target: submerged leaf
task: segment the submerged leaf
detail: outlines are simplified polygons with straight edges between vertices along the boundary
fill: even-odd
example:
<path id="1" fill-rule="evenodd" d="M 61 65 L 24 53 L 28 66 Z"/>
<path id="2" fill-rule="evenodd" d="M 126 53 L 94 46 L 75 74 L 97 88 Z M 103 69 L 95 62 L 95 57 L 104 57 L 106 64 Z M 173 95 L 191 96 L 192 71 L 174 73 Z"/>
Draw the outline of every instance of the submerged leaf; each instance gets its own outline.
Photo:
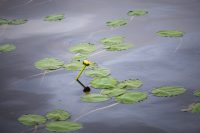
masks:
<path id="1" fill-rule="evenodd" d="M 120 96 L 116 97 L 116 101 L 120 103 L 127 104 L 131 104 L 139 102 L 145 100 L 147 97 L 147 93 L 143 92 L 128 92 Z"/>
<path id="2" fill-rule="evenodd" d="M 101 94 L 106 95 L 108 95 L 110 97 L 114 97 L 119 96 L 125 93 L 127 91 L 123 89 L 113 89 L 111 90 L 103 90 L 101 93 Z"/>
<path id="3" fill-rule="evenodd" d="M 79 130 L 84 127 L 82 125 L 82 124 L 75 122 L 61 121 L 58 121 L 54 122 L 50 122 L 46 124 L 46 128 L 48 131 L 59 132 L 70 132 L 74 131 Z"/>
<path id="4" fill-rule="evenodd" d="M 41 60 L 40 60 L 35 63 L 35 67 L 41 70 L 55 70 L 60 68 L 63 67 L 64 63 L 64 62 L 58 59 L 54 58 L 45 58 Z"/>
<path id="5" fill-rule="evenodd" d="M 123 43 L 124 39 L 124 37 L 120 36 L 112 36 L 114 37 L 104 38 L 99 41 L 105 45 L 110 45 L 108 46 L 112 45 L 119 44 Z"/>
<path id="6" fill-rule="evenodd" d="M 46 121 L 45 117 L 44 117 L 40 115 L 28 114 L 26 115 L 22 115 L 22 116 L 18 118 L 18 121 L 24 125 L 31 126 L 37 125 L 44 124 Z"/>
<path id="7" fill-rule="evenodd" d="M 104 68 L 95 68 L 93 69 L 87 70 L 85 73 L 86 75 L 92 77 L 92 78 L 97 77 L 105 77 L 109 75 L 110 75 L 110 71 L 108 69 Z"/>
<path id="8" fill-rule="evenodd" d="M 198 97 L 200 97 L 200 90 L 197 90 L 193 92 L 194 95 Z"/>
<path id="9" fill-rule="evenodd" d="M 53 110 L 55 111 L 48 112 L 46 115 L 47 118 L 51 120 L 59 121 L 68 119 L 70 116 L 71 115 L 67 112 L 63 110 Z"/>
<path id="10" fill-rule="evenodd" d="M 192 104 L 188 106 L 188 108 L 180 110 L 186 112 L 199 113 L 200 113 L 200 102 L 196 102 L 198 103 L 192 103 Z"/>
<path id="11" fill-rule="evenodd" d="M 102 89 L 114 89 L 115 86 L 116 88 L 117 80 L 111 77 L 97 77 L 93 79 L 90 83 L 92 87 Z"/>
<path id="12" fill-rule="evenodd" d="M 63 14 L 58 14 L 60 15 L 54 15 L 46 16 L 44 19 L 44 21 L 60 21 L 64 19 L 65 18 Z"/>
<path id="13" fill-rule="evenodd" d="M 81 43 L 79 44 L 78 44 L 70 48 L 70 52 L 84 54 L 88 54 L 94 52 L 96 50 L 96 46 L 94 44 L 88 43 Z"/>
<path id="14" fill-rule="evenodd" d="M 128 23 L 128 20 L 124 19 L 118 19 L 114 20 L 106 22 L 106 25 L 109 27 L 117 27 L 125 25 Z"/>
<path id="15" fill-rule="evenodd" d="M 105 95 L 97 94 L 89 94 L 87 95 L 81 96 L 81 100 L 85 102 L 101 102 L 109 100 L 109 97 Z"/>
<path id="16" fill-rule="evenodd" d="M 186 91 L 186 89 L 182 87 L 176 86 L 161 86 L 163 87 L 155 88 L 153 89 L 152 92 L 153 95 L 156 96 L 164 97 L 175 96 L 182 94 Z"/>
<path id="17" fill-rule="evenodd" d="M 129 17 L 130 16 L 142 16 L 148 14 L 148 11 L 137 9 L 139 10 L 132 10 L 127 13 Z"/>
<path id="18" fill-rule="evenodd" d="M 138 79 L 131 79 L 129 80 L 125 80 L 120 82 L 120 83 L 116 86 L 122 89 L 136 89 L 141 87 L 142 85 L 142 81 Z"/>
<path id="19" fill-rule="evenodd" d="M 184 34 L 185 33 L 180 31 L 174 30 L 162 30 L 155 33 L 158 35 L 164 37 L 182 37 Z"/>
<path id="20" fill-rule="evenodd" d="M 2 44 L 4 45 L 0 45 L 0 52 L 10 52 L 15 50 L 16 48 L 16 46 L 12 44 Z"/>

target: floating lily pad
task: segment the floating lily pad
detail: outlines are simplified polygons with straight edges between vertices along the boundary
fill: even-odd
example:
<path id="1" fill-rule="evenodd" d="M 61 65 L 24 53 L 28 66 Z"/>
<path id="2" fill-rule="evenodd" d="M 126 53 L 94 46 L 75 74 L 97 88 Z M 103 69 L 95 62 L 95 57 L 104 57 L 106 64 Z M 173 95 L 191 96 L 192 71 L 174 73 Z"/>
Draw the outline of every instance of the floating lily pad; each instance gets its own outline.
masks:
<path id="1" fill-rule="evenodd" d="M 121 82 L 117 85 L 118 88 L 125 89 L 137 89 L 141 87 L 142 85 L 142 81 L 138 79 L 131 79 L 129 80 L 125 80 Z"/>
<path id="2" fill-rule="evenodd" d="M 84 127 L 82 125 L 82 124 L 75 122 L 61 121 L 57 121 L 53 122 L 50 122 L 46 124 L 46 128 L 48 131 L 59 132 L 70 132 L 74 131 L 79 130 Z"/>
<path id="3" fill-rule="evenodd" d="M 44 117 L 40 115 L 28 114 L 26 115 L 22 115 L 22 116 L 18 118 L 18 121 L 24 125 L 31 126 L 37 125 L 44 124 L 46 121 L 45 117 Z"/>
<path id="4" fill-rule="evenodd" d="M 5 25 L 9 23 L 9 20 L 2 18 L 0 18 L 0 25 Z"/>
<path id="5" fill-rule="evenodd" d="M 8 24 L 11 25 L 19 25 L 27 23 L 28 20 L 26 19 L 12 19 L 14 20 L 9 20 Z"/>
<path id="6" fill-rule="evenodd" d="M 93 69 L 87 70 L 85 73 L 86 75 L 92 77 L 92 78 L 97 77 L 105 77 L 109 75 L 110 75 L 110 71 L 108 69 L 104 68 L 95 68 Z"/>
<path id="7" fill-rule="evenodd" d="M 63 14 L 58 14 L 60 15 L 50 15 L 45 17 L 44 20 L 45 21 L 60 21 L 64 19 L 65 18 Z"/>
<path id="8" fill-rule="evenodd" d="M 200 113 L 200 102 L 196 102 L 198 103 L 193 103 L 190 105 L 189 106 L 187 109 L 183 109 L 180 111 L 189 112 L 196 113 Z"/>
<path id="9" fill-rule="evenodd" d="M 71 59 L 74 61 L 82 61 L 88 59 L 88 55 L 86 54 L 78 54 L 80 55 L 76 55 Z"/>
<path id="10" fill-rule="evenodd" d="M 161 86 L 163 87 L 155 88 L 153 89 L 152 92 L 153 95 L 156 96 L 164 97 L 175 96 L 182 94 L 186 91 L 186 89 L 182 87 L 176 86 Z"/>
<path id="11" fill-rule="evenodd" d="M 133 47 L 131 44 L 116 44 L 118 45 L 114 45 L 104 46 L 104 48 L 108 51 L 119 51 L 126 50 Z"/>
<path id="12" fill-rule="evenodd" d="M 110 90 L 104 90 L 100 93 L 104 95 L 108 95 L 110 97 L 114 97 L 119 96 L 127 92 L 125 91 L 127 90 L 121 89 L 114 89 Z"/>
<path id="13" fill-rule="evenodd" d="M 55 70 L 60 68 L 63 67 L 64 63 L 64 62 L 58 59 L 54 58 L 45 58 L 41 60 L 40 60 L 35 63 L 35 67 L 41 70 Z"/>
<path id="14" fill-rule="evenodd" d="M 111 77 L 97 77 L 93 79 L 90 83 L 92 87 L 99 89 L 114 89 L 114 86 L 115 88 L 117 84 L 117 80 Z"/>
<path id="15" fill-rule="evenodd" d="M 0 45 L 0 52 L 10 52 L 15 50 L 16 48 L 16 46 L 12 44 L 2 44 L 4 45 Z"/>
<path id="16" fill-rule="evenodd" d="M 148 97 L 147 93 L 143 92 L 128 92 L 120 96 L 116 97 L 116 101 L 120 103 L 127 104 L 131 104 L 139 102 L 144 100 Z"/>
<path id="17" fill-rule="evenodd" d="M 103 43 L 105 45 L 110 45 L 108 46 L 112 45 L 119 44 L 123 43 L 124 39 L 124 37 L 120 36 L 112 36 L 114 37 L 104 38 L 100 40 L 102 44 Z"/>
<path id="18" fill-rule="evenodd" d="M 127 13 L 129 17 L 130 16 L 143 16 L 149 13 L 147 12 L 149 11 L 141 10 L 132 10 Z"/>
<path id="19" fill-rule="evenodd" d="M 200 97 L 200 90 L 197 90 L 193 92 L 194 95 L 198 97 Z"/>
<path id="20" fill-rule="evenodd" d="M 70 116 L 71 115 L 67 112 L 63 110 L 53 110 L 55 111 L 48 112 L 46 115 L 47 118 L 51 120 L 60 121 L 68 119 Z"/>
<path id="21" fill-rule="evenodd" d="M 124 19 L 118 19 L 114 20 L 106 22 L 106 25 L 109 27 L 117 27 L 125 25 L 128 23 L 128 20 Z"/>
<path id="22" fill-rule="evenodd" d="M 82 69 L 84 65 L 83 64 L 83 63 L 78 61 L 74 61 L 74 62 L 69 63 L 63 66 L 68 70 L 74 71 L 81 70 Z"/>
<path id="23" fill-rule="evenodd" d="M 174 30 L 162 30 L 155 33 L 158 35 L 164 37 L 182 37 L 184 34 L 185 33 L 180 31 Z"/>
<path id="24" fill-rule="evenodd" d="M 84 54 L 88 54 L 94 52 L 96 50 L 96 46 L 94 44 L 88 43 L 81 43 L 79 44 L 78 44 L 70 48 L 70 52 Z"/>
<path id="25" fill-rule="evenodd" d="M 109 97 L 105 95 L 97 94 L 89 94 L 87 95 L 81 96 L 81 100 L 85 102 L 101 102 L 109 100 Z"/>

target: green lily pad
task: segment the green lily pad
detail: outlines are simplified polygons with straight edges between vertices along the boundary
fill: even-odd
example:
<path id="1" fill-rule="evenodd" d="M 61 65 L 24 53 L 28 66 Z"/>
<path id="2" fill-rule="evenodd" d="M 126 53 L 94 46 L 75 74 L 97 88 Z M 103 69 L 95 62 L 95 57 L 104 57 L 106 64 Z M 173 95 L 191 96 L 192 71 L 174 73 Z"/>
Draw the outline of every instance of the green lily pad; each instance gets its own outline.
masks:
<path id="1" fill-rule="evenodd" d="M 109 27 L 117 27 L 125 25 L 128 23 L 128 20 L 124 19 L 118 19 L 114 20 L 106 22 L 106 25 Z"/>
<path id="2" fill-rule="evenodd" d="M 142 81 L 138 79 L 131 79 L 129 80 L 125 80 L 120 82 L 117 86 L 118 88 L 125 89 L 137 89 L 141 87 L 142 85 Z"/>
<path id="3" fill-rule="evenodd" d="M 99 89 L 114 89 L 114 86 L 115 88 L 117 84 L 117 80 L 111 77 L 97 77 L 93 79 L 90 83 L 92 87 Z"/>
<path id="4" fill-rule="evenodd" d="M 25 115 L 22 115 L 22 116 L 18 118 L 18 121 L 24 125 L 28 126 L 32 126 L 37 125 L 44 124 L 46 121 L 45 117 L 44 117 L 40 115 L 29 114 Z"/>
<path id="5" fill-rule="evenodd" d="M 5 25 L 9 23 L 9 20 L 2 18 L 0 18 L 0 25 Z"/>
<path id="6" fill-rule="evenodd" d="M 110 75 L 110 71 L 108 69 L 104 68 L 93 68 L 95 69 L 87 70 L 85 73 L 86 75 L 93 78 L 96 77 L 105 77 L 109 75 Z"/>
<path id="7" fill-rule="evenodd" d="M 140 10 L 132 10 L 127 13 L 128 16 L 143 16 L 149 13 L 147 12 L 149 11 L 142 10 L 138 9 Z"/>
<path id="8" fill-rule="evenodd" d="M 40 60 L 35 63 L 35 67 L 41 70 L 55 70 L 60 68 L 63 67 L 64 63 L 64 62 L 58 59 L 54 58 L 45 58 L 41 60 Z"/>
<path id="9" fill-rule="evenodd" d="M 4 45 L 0 45 L 0 52 L 10 52 L 15 50 L 16 48 L 16 46 L 12 44 L 2 44 Z"/>
<path id="10" fill-rule="evenodd" d="M 65 120 L 69 118 L 70 118 L 70 113 L 67 112 L 63 110 L 53 110 L 55 111 L 48 112 L 46 115 L 47 118 L 51 120 L 60 121 Z"/>
<path id="11" fill-rule="evenodd" d="M 81 70 L 83 67 L 84 66 L 82 62 L 76 61 L 72 62 L 69 63 L 64 65 L 64 66 L 67 70 L 76 71 Z"/>
<path id="12" fill-rule="evenodd" d="M 121 89 L 114 89 L 110 90 L 104 90 L 100 93 L 104 95 L 108 95 L 110 97 L 114 97 L 119 96 L 127 92 L 125 91 L 127 90 Z"/>
<path id="13" fill-rule="evenodd" d="M 112 36 L 114 37 L 104 38 L 99 41 L 105 45 L 109 45 L 108 46 L 112 45 L 119 44 L 123 43 L 124 39 L 124 37 L 120 36 Z"/>
<path id="14" fill-rule="evenodd" d="M 180 31 L 174 30 L 162 30 L 155 33 L 158 35 L 164 37 L 182 37 L 184 34 L 185 33 Z"/>
<path id="15" fill-rule="evenodd" d="M 81 43 L 79 44 L 78 44 L 70 48 L 70 52 L 84 54 L 88 54 L 94 52 L 96 50 L 96 46 L 94 44 L 88 43 Z"/>
<path id="16" fill-rule="evenodd" d="M 27 23 L 29 21 L 26 19 L 12 19 L 14 20 L 9 20 L 8 24 L 11 25 L 19 25 Z"/>
<path id="17" fill-rule="evenodd" d="M 200 90 L 197 90 L 193 92 L 194 95 L 198 97 L 200 97 Z"/>
<path id="18" fill-rule="evenodd" d="M 82 125 L 82 124 L 75 122 L 61 121 L 57 121 L 53 122 L 50 122 L 46 124 L 46 128 L 48 131 L 59 132 L 70 132 L 74 131 L 79 130 L 84 127 Z"/>
<path id="19" fill-rule="evenodd" d="M 106 101 L 110 99 L 108 96 L 99 94 L 89 94 L 87 95 L 81 96 L 81 100 L 85 102 L 101 102 Z"/>
<path id="20" fill-rule="evenodd" d="M 124 94 L 117 97 L 116 96 L 116 101 L 120 103 L 127 104 L 131 104 L 139 102 L 144 100 L 148 97 L 147 93 L 143 92 L 128 92 Z"/>
<path id="21" fill-rule="evenodd" d="M 80 55 L 76 55 L 71 59 L 74 61 L 82 61 L 88 59 L 88 55 L 86 54 L 78 54 Z"/>
<path id="22" fill-rule="evenodd" d="M 155 88 L 152 90 L 152 94 L 155 96 L 163 97 L 176 96 L 184 93 L 186 90 L 185 88 L 177 86 L 161 86 L 163 87 Z"/>
<path id="23" fill-rule="evenodd" d="M 64 19 L 65 18 L 63 14 L 59 14 L 57 15 L 50 15 L 45 17 L 44 20 L 45 21 L 60 21 Z"/>
<path id="24" fill-rule="evenodd" d="M 126 50 L 133 47 L 131 44 L 116 44 L 118 45 L 114 45 L 104 46 L 104 48 L 108 51 L 119 51 Z"/>
<path id="25" fill-rule="evenodd" d="M 200 102 L 196 102 L 198 103 L 192 103 L 191 106 L 190 104 L 188 108 L 184 109 L 183 109 L 180 111 L 189 112 L 196 113 L 200 113 Z"/>

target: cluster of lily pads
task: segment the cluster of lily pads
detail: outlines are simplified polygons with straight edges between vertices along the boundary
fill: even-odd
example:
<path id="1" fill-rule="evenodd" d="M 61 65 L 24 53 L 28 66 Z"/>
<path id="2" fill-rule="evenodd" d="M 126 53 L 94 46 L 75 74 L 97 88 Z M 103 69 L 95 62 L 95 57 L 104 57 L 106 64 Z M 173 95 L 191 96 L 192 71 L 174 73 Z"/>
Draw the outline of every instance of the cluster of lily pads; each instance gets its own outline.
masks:
<path id="1" fill-rule="evenodd" d="M 37 130 L 37 127 L 40 126 L 44 126 L 46 130 L 56 132 L 69 132 L 78 130 L 82 128 L 84 126 L 81 123 L 69 121 L 69 120 L 71 116 L 69 112 L 62 110 L 53 110 L 55 111 L 48 112 L 45 116 L 33 114 L 29 114 L 23 115 L 18 118 L 18 121 L 22 124 L 26 126 L 34 126 L 34 129 Z"/>

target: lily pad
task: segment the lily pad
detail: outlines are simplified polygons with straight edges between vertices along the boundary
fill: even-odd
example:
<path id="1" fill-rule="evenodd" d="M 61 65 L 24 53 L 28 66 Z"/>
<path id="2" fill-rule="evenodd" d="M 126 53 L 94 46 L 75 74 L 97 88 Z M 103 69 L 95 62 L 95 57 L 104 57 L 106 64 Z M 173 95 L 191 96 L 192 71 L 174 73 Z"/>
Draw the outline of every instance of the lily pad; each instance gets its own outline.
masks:
<path id="1" fill-rule="evenodd" d="M 184 93 L 186 90 L 185 88 L 177 86 L 161 86 L 163 87 L 155 88 L 152 90 L 152 94 L 155 96 L 163 97 L 176 96 Z"/>
<path id="2" fill-rule="evenodd" d="M 200 102 L 196 102 L 198 103 L 193 103 L 190 105 L 189 106 L 187 109 L 183 109 L 180 111 L 189 112 L 196 113 L 200 113 Z"/>
<path id="3" fill-rule="evenodd" d="M 124 19 L 117 19 L 115 20 L 114 20 L 106 22 L 106 25 L 109 27 L 114 27 L 112 28 L 122 26 L 127 24 L 128 22 L 128 20 Z"/>
<path id="4" fill-rule="evenodd" d="M 88 55 L 86 54 L 77 54 L 79 55 L 75 55 L 72 59 L 74 61 L 82 61 L 88 59 Z"/>
<path id="5" fill-rule="evenodd" d="M 115 88 L 117 84 L 117 80 L 112 77 L 97 77 L 93 79 L 90 83 L 92 87 L 99 89 L 114 89 L 114 86 Z"/>
<path id="6" fill-rule="evenodd" d="M 96 50 L 96 46 L 94 44 L 88 43 L 81 43 L 79 44 L 78 44 L 70 48 L 70 52 L 84 54 L 88 54 L 94 52 Z"/>
<path id="7" fill-rule="evenodd" d="M 109 75 L 110 75 L 110 71 L 108 69 L 104 68 L 95 68 L 93 69 L 87 70 L 85 73 L 86 75 L 92 77 L 92 78 L 97 77 L 105 77 Z"/>
<path id="8" fill-rule="evenodd" d="M 10 52 L 15 50 L 16 48 L 16 46 L 12 44 L 2 44 L 4 45 L 0 45 L 0 52 Z"/>
<path id="9" fill-rule="evenodd" d="M 65 120 L 69 118 L 70 118 L 70 113 L 67 112 L 63 110 L 53 110 L 55 111 L 48 112 L 46 115 L 47 118 L 51 120 L 60 121 Z"/>
<path id="10" fill-rule="evenodd" d="M 197 90 L 193 92 L 194 95 L 198 97 L 200 97 L 200 90 Z"/>
<path id="11" fill-rule="evenodd" d="M 85 102 L 101 102 L 109 100 L 109 97 L 105 95 L 97 94 L 89 94 L 87 95 L 81 96 L 81 100 Z"/>
<path id="12" fill-rule="evenodd" d="M 139 10 L 132 10 L 127 13 L 129 17 L 130 16 L 143 16 L 149 13 L 148 12 L 148 11 L 137 9 Z"/>
<path id="13" fill-rule="evenodd" d="M 9 23 L 9 20 L 2 18 L 0 18 L 0 25 L 5 25 Z"/>
<path id="14" fill-rule="evenodd" d="M 184 34 L 185 33 L 180 31 L 174 30 L 162 30 L 155 33 L 158 35 L 164 37 L 182 37 Z"/>
<path id="15" fill-rule="evenodd" d="M 41 70 L 55 70 L 60 68 L 63 67 L 64 63 L 64 62 L 58 59 L 54 58 L 45 58 L 41 60 L 40 60 L 35 63 L 35 67 Z"/>
<path id="16" fill-rule="evenodd" d="M 141 87 L 142 85 L 142 81 L 138 79 L 128 79 L 130 80 L 125 80 L 120 82 L 117 86 L 118 88 L 125 89 L 137 89 Z"/>
<path id="17" fill-rule="evenodd" d="M 84 65 L 82 64 L 84 63 L 77 61 L 73 61 L 75 62 L 71 62 L 63 66 L 68 70 L 74 71 L 81 70 L 82 69 Z"/>
<path id="18" fill-rule="evenodd" d="M 74 131 L 79 130 L 84 127 L 82 125 L 82 124 L 75 122 L 61 121 L 57 121 L 53 122 L 50 122 L 46 124 L 46 128 L 48 131 L 59 132 L 70 132 Z"/>
<path id="19" fill-rule="evenodd" d="M 120 36 L 112 36 L 114 37 L 104 38 L 99 41 L 105 45 L 109 45 L 108 46 L 112 45 L 119 44 L 123 43 L 124 39 L 124 37 Z"/>
<path id="20" fill-rule="evenodd" d="M 31 126 L 37 125 L 44 124 L 46 121 L 45 117 L 44 117 L 40 115 L 28 114 L 26 115 L 22 115 L 22 116 L 18 118 L 18 121 L 24 125 Z"/>
<path id="21" fill-rule="evenodd" d="M 114 97 L 119 96 L 127 92 L 125 91 L 127 90 L 121 89 L 114 89 L 110 90 L 104 90 L 100 93 L 104 95 L 108 95 L 110 97 Z"/>
<path id="22" fill-rule="evenodd" d="M 12 19 L 14 20 L 9 20 L 8 24 L 11 25 L 19 25 L 27 23 L 29 21 L 26 19 Z"/>
<path id="23" fill-rule="evenodd" d="M 147 93 L 143 92 L 128 92 L 120 96 L 116 97 L 116 101 L 120 103 L 127 104 L 131 104 L 139 102 L 144 100 L 148 97 Z"/>
<path id="24" fill-rule="evenodd" d="M 114 45 L 104 46 L 104 48 L 108 51 L 119 51 L 126 50 L 133 47 L 131 44 L 116 44 L 118 45 Z"/>
<path id="25" fill-rule="evenodd" d="M 44 20 L 45 21 L 60 21 L 64 19 L 65 18 L 63 14 L 59 14 L 57 15 L 50 15 L 45 17 Z"/>

